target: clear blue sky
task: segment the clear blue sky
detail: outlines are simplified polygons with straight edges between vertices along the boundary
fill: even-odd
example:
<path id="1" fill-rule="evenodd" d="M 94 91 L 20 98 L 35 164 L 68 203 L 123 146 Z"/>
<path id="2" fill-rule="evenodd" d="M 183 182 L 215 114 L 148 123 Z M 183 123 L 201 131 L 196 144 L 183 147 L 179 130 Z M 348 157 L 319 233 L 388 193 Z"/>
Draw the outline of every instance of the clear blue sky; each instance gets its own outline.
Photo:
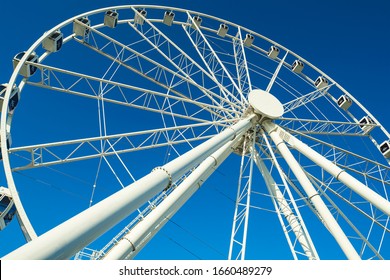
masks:
<path id="1" fill-rule="evenodd" d="M 0 83 L 7 82 L 12 72 L 12 59 L 15 54 L 26 49 L 47 30 L 72 16 L 101 7 L 129 4 L 154 4 L 184 8 L 216 16 L 249 28 L 285 46 L 312 63 L 333 78 L 358 99 L 385 127 L 390 128 L 388 109 L 390 91 L 388 86 L 390 70 L 390 33 L 389 0 L 355 1 L 332 0 L 321 2 L 296 0 L 264 1 L 242 0 L 234 2 L 217 0 L 181 1 L 177 0 L 143 1 L 57 1 L 22 1 L 3 1 L 0 5 L 2 15 L 0 53 Z M 206 184 L 200 194 L 195 196 L 189 206 L 184 207 L 177 217 L 164 230 L 138 257 L 150 259 L 159 258 L 186 259 L 225 259 L 228 250 L 227 246 L 230 235 L 231 218 L 233 206 L 234 192 L 222 195 L 220 190 L 232 180 L 230 174 L 237 175 L 238 171 L 222 170 L 214 178 L 208 190 Z M 289 258 L 288 248 L 271 242 L 247 251 L 249 258 L 255 258 L 255 251 L 264 250 L 260 258 L 280 259 Z M 0 257 L 16 246 L 22 243 L 20 234 L 17 230 L 16 220 L 0 235 Z M 270 238 L 280 231 L 275 221 L 259 220 L 257 230 L 265 233 L 263 238 Z M 43 199 L 36 204 L 49 204 L 45 209 L 51 212 L 50 219 L 62 219 L 56 216 L 55 201 L 46 203 Z M 223 229 L 208 239 L 208 228 L 215 232 L 218 228 Z M 6 185 L 4 176 L 0 173 L 0 185 Z M 324 249 L 323 257 L 332 258 L 331 254 Z M 250 238 L 254 240 L 258 239 L 255 232 Z M 201 205 L 211 206 L 202 211 Z M 43 228 L 47 221 L 42 220 Z"/>

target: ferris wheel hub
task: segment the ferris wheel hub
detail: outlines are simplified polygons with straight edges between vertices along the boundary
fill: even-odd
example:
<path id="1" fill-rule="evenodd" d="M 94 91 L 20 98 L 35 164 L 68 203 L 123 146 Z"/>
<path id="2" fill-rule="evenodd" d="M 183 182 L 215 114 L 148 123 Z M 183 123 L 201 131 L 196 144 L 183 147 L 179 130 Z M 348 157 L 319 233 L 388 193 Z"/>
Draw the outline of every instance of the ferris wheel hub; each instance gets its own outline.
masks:
<path id="1" fill-rule="evenodd" d="M 255 89 L 250 92 L 248 96 L 249 103 L 257 114 L 261 115 L 262 118 L 275 119 L 279 118 L 284 114 L 284 109 L 282 103 L 273 95 L 266 91 L 259 89 Z"/>

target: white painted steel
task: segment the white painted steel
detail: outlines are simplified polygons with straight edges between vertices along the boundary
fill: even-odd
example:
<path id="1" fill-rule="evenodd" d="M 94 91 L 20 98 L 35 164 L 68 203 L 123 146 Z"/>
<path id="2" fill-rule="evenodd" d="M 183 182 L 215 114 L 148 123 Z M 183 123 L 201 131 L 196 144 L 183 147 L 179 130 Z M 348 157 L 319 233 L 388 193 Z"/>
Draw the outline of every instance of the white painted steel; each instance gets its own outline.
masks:
<path id="1" fill-rule="evenodd" d="M 28 84 L 44 88 L 51 88 L 72 94 L 77 94 L 86 96 L 90 98 L 98 99 L 99 98 L 91 93 L 80 92 L 70 90 L 82 81 L 87 81 L 90 83 L 98 83 L 104 85 L 108 85 L 125 90 L 130 90 L 138 92 L 141 94 L 148 94 L 171 99 L 175 101 L 179 101 L 199 106 L 212 114 L 216 113 L 210 109 L 216 109 L 217 106 L 204 103 L 191 99 L 187 96 L 172 89 L 169 89 L 176 95 L 168 95 L 164 92 L 152 90 L 131 85 L 93 76 L 87 75 L 73 71 L 66 70 L 39 63 L 33 63 L 29 62 L 28 64 L 36 67 L 41 71 L 56 74 L 60 73 L 70 77 L 74 77 L 76 82 L 69 88 L 64 87 L 61 83 L 58 83 L 59 79 L 57 75 L 55 80 L 57 87 L 51 86 L 53 82 L 49 79 L 45 79 L 44 75 L 41 76 L 41 80 L 38 82 L 27 82 Z M 218 95 L 217 97 L 210 91 L 202 88 L 193 81 L 186 77 L 182 76 L 163 66 L 153 61 L 153 65 L 162 69 L 172 75 L 176 75 L 180 78 L 197 87 L 203 90 L 205 94 L 221 99 Z M 144 56 L 127 47 L 123 46 L 133 53 L 142 58 L 146 59 Z M 127 100 L 128 105 L 132 103 L 131 100 Z M 228 113 L 233 111 L 227 109 Z M 137 96 L 139 95 L 135 95 L 134 100 Z M 123 47 L 118 43 L 120 47 Z"/>
<path id="2" fill-rule="evenodd" d="M 250 92 L 248 96 L 249 103 L 253 107 L 254 111 L 264 117 L 271 119 L 275 119 L 279 118 L 283 115 L 284 111 L 283 105 L 281 103 L 277 98 L 268 92 L 260 89 L 255 89 Z"/>
<path id="3" fill-rule="evenodd" d="M 192 30 L 189 26 L 183 25 L 182 26 L 192 44 L 205 65 L 210 74 L 211 75 L 207 75 L 212 77 L 209 77 L 216 83 L 226 99 L 227 100 L 231 100 L 235 101 L 231 103 L 237 102 L 242 104 L 244 101 L 246 104 L 246 99 L 245 101 L 241 100 L 238 100 L 236 96 L 225 87 L 217 77 L 212 68 L 211 69 L 212 65 L 210 65 L 210 61 L 206 60 L 206 59 L 200 50 L 198 44 L 200 42 L 196 42 L 191 36 L 192 32 L 197 32 Z M 196 62 L 195 62 L 190 61 L 195 64 L 196 66 Z"/>
<path id="4" fill-rule="evenodd" d="M 282 214 L 288 222 L 290 227 L 294 233 L 304 252 L 308 259 L 313 260 L 320 260 L 311 238 L 306 228 L 303 224 L 303 221 L 300 221 L 299 218 L 294 212 L 278 186 L 274 180 L 268 169 L 261 158 L 257 152 L 255 152 L 254 161 L 264 178 L 266 184 L 271 194 L 275 199 L 277 203 L 278 208 Z M 299 211 L 296 207 L 294 211 Z"/>
<path id="5" fill-rule="evenodd" d="M 221 101 L 221 97 L 210 90 L 205 88 L 194 81 L 189 74 L 184 71 L 179 67 L 176 64 L 170 57 L 163 53 L 170 64 L 174 65 L 178 72 L 176 72 L 165 66 L 157 62 L 141 53 L 95 29 L 91 29 L 92 33 L 104 38 L 109 42 L 115 45 L 118 49 L 122 49 L 127 51 L 135 56 L 142 61 L 145 61 L 154 65 L 160 69 L 165 73 L 175 76 L 187 82 L 203 91 L 205 95 L 209 97 L 213 102 L 213 103 L 217 104 L 218 100 Z M 151 78 L 144 74 L 141 69 L 137 70 L 133 69 L 124 63 L 119 61 L 114 57 L 111 56 L 96 46 L 89 44 L 85 44 L 84 41 L 78 39 L 74 39 L 78 42 L 88 47 L 102 55 L 120 64 L 130 70 L 136 72 L 150 80 Z M 176 92 L 166 84 L 165 88 L 179 96 L 185 97 L 185 95 Z M 194 62 L 192 62 L 195 66 L 201 70 L 205 75 L 209 75 L 204 69 Z M 154 44 L 154 42 L 149 39 L 141 32 L 137 29 L 135 29 L 141 36 L 145 36 L 145 40 L 149 40 L 150 44 Z M 173 42 L 169 41 L 169 38 L 164 38 L 176 48 L 177 46 Z M 184 57 L 188 56 L 178 48 L 178 51 L 181 52 Z M 156 45 L 152 45 L 160 52 L 161 52 Z M 145 22 L 152 24 L 147 18 Z M 237 105 L 233 104 L 231 105 L 237 108 Z M 134 28 L 134 26 L 130 24 L 130 26 Z M 188 100 L 191 102 L 191 99 Z"/>
<path id="6" fill-rule="evenodd" d="M 256 115 L 253 115 L 241 121 L 181 156 L 161 167 L 155 169 L 149 174 L 125 188 L 119 191 L 44 234 L 33 241 L 17 249 L 4 257 L 4 259 L 67 259 L 72 256 L 126 217 L 153 196 L 164 189 L 170 186 L 172 182 L 177 180 L 186 172 L 201 162 L 227 142 L 232 140 L 252 126 L 252 120 Z"/>
<path id="7" fill-rule="evenodd" d="M 249 217 L 251 204 L 252 186 L 254 155 L 254 153 L 249 152 L 254 148 L 257 131 L 256 128 L 254 131 L 250 131 L 243 142 L 242 147 L 240 170 L 235 207 L 229 250 L 228 256 L 228 260 L 245 260 L 247 235 L 249 222 Z"/>
<path id="8" fill-rule="evenodd" d="M 338 180 L 347 186 L 355 192 L 365 199 L 370 202 L 384 213 L 390 217 L 390 202 L 365 185 L 345 171 L 330 161 L 301 141 L 281 128 L 279 126 L 277 129 L 284 132 L 289 138 L 286 142 L 296 149 L 319 166 L 323 168 Z"/>
<path id="9" fill-rule="evenodd" d="M 270 136 L 277 147 L 278 150 L 284 158 L 306 193 L 309 199 L 313 204 L 318 212 L 327 228 L 333 236 L 348 259 L 360 259 L 359 255 L 354 248 L 350 241 L 325 204 L 318 193 L 313 186 L 300 165 L 294 157 L 289 149 L 283 140 L 279 135 L 275 124 L 268 120 L 262 123 L 263 127 Z"/>
<path id="10" fill-rule="evenodd" d="M 195 24 L 194 19 L 188 11 L 187 12 L 189 22 L 192 22 L 195 27 L 196 31 L 198 32 L 206 46 L 205 45 L 205 49 L 207 49 L 211 52 L 212 56 L 218 63 L 220 67 L 228 78 L 232 84 L 234 88 L 240 95 L 242 97 L 241 102 L 247 103 L 246 99 L 243 95 L 241 88 L 239 88 L 229 72 L 224 65 L 214 49 L 208 41 L 198 25 Z M 210 72 L 219 72 L 218 69 L 214 69 Z M 205 61 L 204 57 L 203 60 Z M 188 31 L 188 26 L 187 29 Z"/>
<path id="11" fill-rule="evenodd" d="M 233 39 L 235 64 L 236 64 L 236 69 L 239 87 L 243 93 L 244 95 L 248 92 L 252 91 L 252 84 L 250 79 L 250 75 L 249 71 L 248 64 L 246 57 L 244 42 L 242 38 L 241 29 L 242 28 L 238 27 L 238 31 L 235 39 Z"/>
<path id="12" fill-rule="evenodd" d="M 254 153 L 250 153 L 249 166 L 249 172 L 247 180 L 247 192 L 245 202 L 245 209 L 244 230 L 243 234 L 242 245 L 241 260 L 245 260 L 247 245 L 247 240 L 249 223 L 249 219 L 251 203 L 252 189 L 253 173 L 254 157 Z M 257 131 L 255 128 L 252 133 L 248 133 L 249 138 L 249 142 L 250 146 L 248 147 L 250 152 L 254 147 L 256 142 Z M 239 184 L 242 184 L 242 179 L 241 177 L 241 183 Z"/>
<path id="13" fill-rule="evenodd" d="M 207 70 L 201 67 L 192 58 L 176 45 L 167 37 L 163 37 L 164 33 L 160 30 L 154 27 L 154 23 L 161 23 L 163 20 L 161 13 L 161 18 L 155 18 L 145 19 L 144 28 L 145 31 L 148 24 L 153 29 L 151 33 L 147 34 L 137 29 L 136 30 L 143 37 L 145 41 L 149 40 L 153 41 L 155 35 L 165 43 L 175 53 L 172 56 L 168 55 L 163 56 L 177 71 L 169 70 L 171 68 L 155 63 L 153 65 L 163 72 L 172 75 L 193 86 L 198 86 L 192 75 L 198 71 L 187 72 L 180 65 L 175 63 L 175 58 L 179 57 L 188 60 L 190 66 L 197 69 L 203 73 L 203 78 L 206 77 L 215 83 L 218 86 L 204 88 L 205 83 L 199 85 L 198 89 L 202 91 L 211 101 L 213 107 L 211 111 L 199 100 L 186 99 L 186 97 L 171 89 L 169 83 L 164 85 L 167 90 L 175 94 L 167 97 L 167 102 L 172 104 L 178 101 L 202 107 L 202 109 L 211 113 L 213 120 L 220 118 L 233 122 L 235 118 L 245 116 L 247 112 L 245 107 L 247 99 L 240 100 L 233 94 L 218 80 L 213 72 L 216 68 L 210 67 Z M 267 38 L 257 33 L 228 21 L 224 20 L 204 14 L 176 8 L 149 5 L 141 6 L 126 5 L 124 6 L 110 7 L 93 11 L 76 16 L 61 23 L 46 33 L 47 34 L 72 24 L 75 19 L 86 16 L 92 16 L 96 14 L 103 13 L 108 10 L 118 10 L 135 11 L 139 8 L 146 9 L 153 9 L 170 10 L 175 12 L 177 16 L 172 25 L 178 25 L 184 28 L 188 36 L 189 22 L 195 14 L 203 18 L 204 22 L 211 20 L 218 22 L 224 22 L 231 30 L 238 29 L 239 33 L 243 32 L 251 35 L 255 39 L 253 44 L 245 47 L 242 43 L 242 37 L 240 43 L 244 60 L 241 67 L 245 67 L 246 73 L 241 77 L 237 72 L 237 79 L 230 77 L 231 82 L 237 82 L 241 90 L 240 78 L 247 79 L 250 85 L 249 69 L 252 74 L 258 70 L 250 62 L 246 60 L 246 54 L 250 55 L 257 54 L 266 54 L 257 42 L 260 40 L 268 45 L 270 44 L 285 52 L 285 57 L 281 60 L 268 85 L 280 82 L 278 74 L 282 67 L 290 68 L 288 61 L 298 60 L 304 62 L 305 66 L 305 70 L 298 74 L 300 78 L 310 85 L 314 83 L 310 76 L 306 76 L 306 69 L 309 69 L 324 77 L 328 80 L 330 85 L 325 90 L 336 88 L 353 100 L 354 105 L 358 106 L 368 116 L 376 123 L 376 131 L 380 129 L 389 140 L 390 135 L 382 125 L 352 96 L 347 92 L 332 79 L 326 75 L 320 70 L 291 51 Z M 346 136 L 345 132 L 355 136 L 361 137 L 362 132 L 359 130 L 359 126 L 355 117 L 349 112 L 344 113 L 350 117 L 351 122 L 345 124 L 345 128 L 339 131 L 337 121 L 333 121 L 331 117 L 325 111 L 326 120 L 318 119 L 316 114 L 313 120 L 307 120 L 307 122 L 294 114 L 297 108 L 304 108 L 322 99 L 327 98 L 331 101 L 336 101 L 335 97 L 331 96 L 329 92 L 325 94 L 323 87 L 322 91 L 315 91 L 304 95 L 309 91 L 301 92 L 291 100 L 284 104 L 285 108 L 285 112 L 292 112 L 299 127 L 307 128 L 307 125 L 318 121 L 320 124 L 311 130 L 307 129 L 307 133 L 329 133 Z M 8 152 L 13 150 L 6 147 L 6 129 L 9 124 L 10 127 L 12 117 L 7 111 L 6 105 L 3 105 L 1 117 L 1 137 L 2 153 L 4 165 L 8 186 L 12 193 L 18 212 L 21 227 L 28 241 L 36 237 L 34 230 L 23 208 L 22 202 L 20 201 L 17 189 L 14 182 Z M 90 35 L 98 35 L 103 37 L 116 48 L 125 50 L 135 55 L 138 59 L 153 63 L 151 59 L 144 53 L 138 53 L 131 49 L 98 31 L 99 28 L 103 27 L 103 23 L 100 22 L 96 25 L 90 27 Z M 363 197 L 371 202 L 388 215 L 390 210 L 388 206 L 388 202 L 362 187 L 361 185 L 357 185 L 356 192 L 361 192 Z M 46 37 L 44 34 L 41 38 L 36 41 L 26 53 L 12 75 L 9 84 L 14 85 L 17 81 L 16 77 L 17 73 L 25 62 L 28 55 L 35 51 Z M 332 171 L 337 178 L 345 184 L 354 187 L 356 182 L 353 177 L 338 169 L 333 167 L 327 163 L 321 163 Z M 205 25 L 195 25 L 195 31 L 200 34 L 204 42 L 208 44 L 208 51 L 216 58 L 218 53 L 212 49 L 208 41 L 210 37 L 202 36 L 208 32 L 216 34 L 218 31 L 208 27 Z M 77 42 L 91 48 L 95 48 L 96 53 L 111 59 L 110 54 L 93 45 L 92 41 L 86 42 L 77 38 L 73 38 L 73 34 L 70 34 L 64 41 L 64 43 L 73 39 Z M 124 85 L 111 81 L 107 81 L 103 78 L 92 77 L 91 79 L 85 75 L 76 73 L 77 77 L 85 79 L 89 82 L 93 79 L 100 82 L 125 88 L 129 88 L 130 85 Z M 175 112 L 167 110 L 160 113 L 190 120 L 202 122 L 202 120 L 192 116 L 183 114 L 179 115 Z M 24 80 L 19 84 L 19 88 L 23 88 L 25 84 L 37 86 L 40 83 Z M 46 52 L 41 55 L 38 65 L 42 68 L 47 66 L 39 64 L 50 54 Z M 219 60 L 219 64 L 226 73 L 234 73 L 225 67 L 225 61 Z M 133 28 L 133 17 L 130 19 L 124 19 L 117 22 L 129 24 Z M 365 213 L 364 214 L 374 221 L 372 223 L 382 223 L 373 213 L 372 217 Z M 238 38 L 227 33 L 223 40 L 234 40 Z M 384 230 L 383 235 L 388 231 L 388 220 L 381 224 Z M 147 110 L 159 113 L 155 108 L 150 108 L 146 107 L 136 107 L 139 109 Z M 4 104 L 7 104 L 10 96 L 10 88 L 5 95 Z M 186 16 L 187 22 L 180 22 L 179 12 Z M 66 91 L 66 88 L 56 89 L 47 85 L 47 88 L 56 91 Z M 159 48 L 158 44 L 154 44 L 155 49 L 159 52 L 164 55 L 162 48 Z M 151 78 L 140 70 L 139 75 L 150 80 Z M 153 92 L 151 96 L 163 96 L 163 92 Z M 387 183 L 386 178 L 381 178 L 384 191 Z M 376 140 L 371 136 L 368 138 L 378 147 Z M 213 92 L 221 90 L 222 95 L 219 96 Z M 382 176 L 381 166 L 377 165 L 380 173 L 378 177 Z M 120 64 L 125 68 L 130 69 L 124 62 Z M 256 79 L 253 79 L 255 88 L 257 88 Z M 79 94 L 79 93 L 68 90 L 68 93 Z M 172 169 L 178 168 L 182 171 L 178 166 L 171 166 Z M 196 47 L 201 40 L 196 43 L 192 42 Z M 66 70 L 59 69 L 62 73 L 66 72 Z M 141 92 L 143 89 L 132 89 Z M 213 109 L 220 107 L 221 111 Z M 319 113 L 324 113 L 320 107 Z M 184 141 L 191 139 L 185 137 Z M 189 166 L 188 162 L 182 163 Z M 272 74 L 273 70 L 267 72 Z M 310 156 L 311 151 L 307 150 Z M 322 160 L 315 158 L 319 162 Z"/>
<path id="14" fill-rule="evenodd" d="M 132 259 L 139 253 L 140 249 L 148 243 L 154 236 L 161 229 L 200 187 L 207 179 L 230 154 L 232 152 L 232 148 L 242 136 L 240 135 L 235 139 L 227 143 L 207 158 L 160 204 L 149 214 L 143 219 L 110 250 L 102 259 L 107 260 Z"/>
<path id="15" fill-rule="evenodd" d="M 13 148 L 10 149 L 10 153 L 16 153 L 22 151 L 28 152 L 31 156 L 31 160 L 27 165 L 13 168 L 13 171 L 17 171 L 27 169 L 53 165 L 56 164 L 89 159 L 99 157 L 103 155 L 108 156 L 115 154 L 119 154 L 127 152 L 136 151 L 182 143 L 209 139 L 212 136 L 200 136 L 191 138 L 179 139 L 175 141 L 170 141 L 170 143 L 154 141 L 149 145 L 138 146 L 136 147 L 130 144 L 132 138 L 143 136 L 146 140 L 152 136 L 157 136 L 153 138 L 159 140 L 161 135 L 167 132 L 178 131 L 182 133 L 189 129 L 201 127 L 206 125 L 206 123 L 198 123 L 193 125 L 171 127 L 133 132 L 123 134 L 107 135 L 97 137 L 71 140 L 56 142 Z M 110 141 L 114 142 L 112 143 L 109 151 L 100 151 L 97 147 L 102 142 L 108 142 Z M 123 148 L 114 149 L 119 139 L 127 139 L 129 143 L 128 148 Z M 56 147 L 73 147 L 72 151 L 64 155 L 56 153 Z M 77 155 L 76 151 L 80 149 L 81 146 L 87 146 L 91 148 L 89 154 Z M 216 122 L 212 122 L 206 126 L 222 125 L 224 123 Z M 48 159 L 44 157 L 44 153 L 52 154 L 52 158 Z"/>
<path id="16" fill-rule="evenodd" d="M 287 51 L 282 60 L 280 60 L 280 61 L 277 68 L 274 73 L 265 91 L 268 92 L 270 92 L 281 69 L 284 64 L 286 58 L 289 52 Z"/>
<path id="17" fill-rule="evenodd" d="M 229 96 L 237 101 L 237 98 L 230 92 L 217 80 L 213 71 L 208 67 L 207 62 L 205 62 L 208 69 L 208 72 L 202 67 L 191 57 L 176 44 L 168 37 L 162 32 L 148 19 L 144 18 L 146 24 L 148 24 L 154 31 L 148 36 L 153 35 L 149 39 L 142 31 L 138 29 L 132 24 L 129 25 L 152 46 L 173 66 L 182 74 L 186 77 L 189 77 L 188 73 L 183 69 L 177 63 L 172 60 L 177 59 L 177 55 L 175 58 L 172 54 L 174 51 L 178 52 L 182 58 L 184 58 L 189 61 L 191 65 L 192 65 L 201 71 L 204 75 L 208 77 L 215 82 L 223 93 L 225 98 L 228 100 L 227 96 Z M 169 47 L 170 45 L 170 53 L 164 53 L 160 48 L 164 39 Z M 156 43 L 155 33 L 160 37 L 159 44 Z M 233 103 L 228 104 L 233 107 Z M 183 24 L 184 31 L 186 29 Z M 132 8 L 134 11 L 136 9 Z M 197 48 L 195 49 L 199 52 Z M 188 64 L 186 68 L 188 69 Z"/>

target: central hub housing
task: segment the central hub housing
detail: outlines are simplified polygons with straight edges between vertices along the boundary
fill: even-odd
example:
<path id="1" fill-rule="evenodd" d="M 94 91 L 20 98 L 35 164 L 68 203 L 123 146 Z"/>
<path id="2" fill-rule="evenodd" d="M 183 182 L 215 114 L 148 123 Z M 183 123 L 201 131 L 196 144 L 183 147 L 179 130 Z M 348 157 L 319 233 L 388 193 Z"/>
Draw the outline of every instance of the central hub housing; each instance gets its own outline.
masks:
<path id="1" fill-rule="evenodd" d="M 268 92 L 260 89 L 256 89 L 251 91 L 248 95 L 248 99 L 250 106 L 249 112 L 254 112 L 259 117 L 257 122 L 261 123 L 266 120 L 272 120 L 280 118 L 284 113 L 284 109 L 282 103 L 274 96 Z M 253 130 L 249 130 L 249 131 L 240 141 L 235 147 L 234 152 L 239 155 L 245 154 L 249 153 L 249 149 L 244 149 L 244 144 L 245 140 L 251 140 Z"/>
<path id="2" fill-rule="evenodd" d="M 284 109 L 282 103 L 274 96 L 268 92 L 260 89 L 255 89 L 250 92 L 248 96 L 248 100 L 253 109 L 255 113 L 261 116 L 260 120 L 263 120 L 264 118 L 271 119 L 276 119 L 281 117 L 284 113 Z"/>

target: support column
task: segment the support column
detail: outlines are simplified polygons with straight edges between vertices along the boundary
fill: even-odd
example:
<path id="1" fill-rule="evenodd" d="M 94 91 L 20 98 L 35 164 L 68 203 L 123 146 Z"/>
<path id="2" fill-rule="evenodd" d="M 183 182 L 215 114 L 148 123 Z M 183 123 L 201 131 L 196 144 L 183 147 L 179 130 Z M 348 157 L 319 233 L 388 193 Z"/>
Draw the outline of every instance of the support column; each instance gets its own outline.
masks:
<path id="1" fill-rule="evenodd" d="M 287 142 L 294 148 L 325 170 L 333 176 L 339 181 L 351 189 L 356 193 L 371 203 L 377 208 L 390 217 L 390 202 L 368 187 L 342 169 L 298 139 L 280 128 L 279 129 L 289 136 L 289 140 Z"/>
<path id="2" fill-rule="evenodd" d="M 80 250 L 89 244 L 125 218 L 156 194 L 160 192 L 183 175 L 189 170 L 200 163 L 211 154 L 228 142 L 236 138 L 236 136 L 247 130 L 252 126 L 251 122 L 255 115 L 251 115 L 232 126 L 205 142 L 179 157 L 163 166 L 155 169 L 149 174 L 84 211 L 49 231 L 27 244 L 6 255 L 3 259 L 68 259 Z"/>
<path id="3" fill-rule="evenodd" d="M 207 179 L 217 168 L 232 152 L 232 148 L 241 136 L 226 144 L 206 159 L 163 201 L 149 214 L 141 221 L 112 248 L 102 259 L 107 260 L 133 259 L 139 252 L 159 231 L 190 198 L 201 186 Z"/>
<path id="4" fill-rule="evenodd" d="M 313 186 L 300 165 L 294 157 L 289 149 L 277 132 L 277 126 L 271 121 L 268 120 L 262 123 L 263 127 L 270 136 L 277 147 L 277 148 L 291 169 L 306 193 L 310 201 L 311 201 L 322 218 L 326 226 L 337 242 L 348 259 L 360 259 L 360 257 L 345 234 Z"/>
<path id="5" fill-rule="evenodd" d="M 245 260 L 246 248 L 246 244 L 249 220 L 249 217 L 251 202 L 252 184 L 254 155 L 251 150 L 254 146 L 256 139 L 257 129 L 247 134 L 243 144 L 239 178 L 238 183 L 237 195 L 235 205 L 231 237 L 229 249 L 228 260 Z"/>
<path id="6" fill-rule="evenodd" d="M 306 228 L 302 223 L 304 223 L 299 218 L 294 212 L 270 173 L 270 172 L 257 152 L 255 150 L 255 162 L 258 168 L 263 176 L 270 193 L 276 201 L 277 205 L 276 207 L 279 207 L 281 213 L 285 218 L 290 226 L 295 236 L 302 248 L 306 256 L 311 260 L 318 260 L 319 258 L 310 236 Z M 299 209 L 294 209 L 297 211 Z"/>

